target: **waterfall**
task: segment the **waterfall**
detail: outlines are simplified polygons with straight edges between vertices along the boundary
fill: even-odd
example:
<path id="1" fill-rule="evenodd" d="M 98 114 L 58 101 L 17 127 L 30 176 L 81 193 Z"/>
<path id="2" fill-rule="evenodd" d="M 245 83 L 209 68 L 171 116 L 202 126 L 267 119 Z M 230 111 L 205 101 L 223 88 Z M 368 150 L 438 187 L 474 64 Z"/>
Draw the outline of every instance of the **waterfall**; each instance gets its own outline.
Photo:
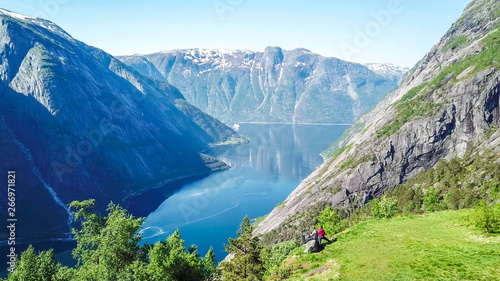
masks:
<path id="1" fill-rule="evenodd" d="M 32 171 L 37 177 L 43 185 L 44 187 L 50 194 L 56 203 L 58 205 L 64 209 L 68 214 L 67 224 L 69 229 L 70 234 L 72 229 L 71 225 L 73 221 L 74 216 L 70 211 L 68 206 L 59 197 L 53 188 L 45 181 L 41 175 L 40 171 L 38 169 L 34 164 L 33 157 L 27 147 L 16 139 L 14 137 L 14 141 L 21 150 L 25 155 L 32 169 Z"/>

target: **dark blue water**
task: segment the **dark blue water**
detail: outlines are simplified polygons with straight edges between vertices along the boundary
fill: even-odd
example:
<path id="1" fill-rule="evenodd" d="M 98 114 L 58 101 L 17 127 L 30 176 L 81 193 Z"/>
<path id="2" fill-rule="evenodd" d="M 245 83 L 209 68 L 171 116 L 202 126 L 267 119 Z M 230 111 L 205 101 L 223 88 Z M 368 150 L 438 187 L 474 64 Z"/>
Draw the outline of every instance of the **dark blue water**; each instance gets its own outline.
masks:
<path id="1" fill-rule="evenodd" d="M 222 244 L 230 237 L 235 237 L 240 224 L 245 215 L 254 218 L 268 214 L 277 204 L 281 202 L 323 161 L 319 154 L 330 146 L 344 131 L 349 126 L 283 125 L 241 124 L 239 132 L 251 138 L 250 143 L 232 147 L 220 148 L 207 152 L 231 166 L 230 170 L 216 173 L 208 177 L 183 186 L 166 200 L 154 211 L 149 214 L 143 226 L 143 241 L 150 243 L 164 240 L 178 228 L 187 245 L 198 244 L 200 254 L 204 255 L 210 246 L 214 247 L 218 260 L 223 259 L 226 254 Z M 141 202 L 147 202 L 147 194 L 141 197 Z"/>

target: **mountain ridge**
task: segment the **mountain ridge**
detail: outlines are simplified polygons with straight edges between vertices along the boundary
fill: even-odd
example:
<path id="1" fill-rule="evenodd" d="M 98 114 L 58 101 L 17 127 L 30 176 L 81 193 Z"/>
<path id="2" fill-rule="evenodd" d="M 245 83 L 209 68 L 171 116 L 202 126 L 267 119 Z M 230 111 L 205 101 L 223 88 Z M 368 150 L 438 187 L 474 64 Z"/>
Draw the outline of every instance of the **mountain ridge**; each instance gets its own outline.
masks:
<path id="1" fill-rule="evenodd" d="M 304 48 L 285 50 L 279 47 L 268 47 L 262 52 L 243 50 L 208 49 L 182 49 L 162 52 L 146 55 L 120 56 L 120 60 L 133 67 L 142 74 L 161 81 L 167 81 L 177 87 L 184 93 L 187 100 L 206 112 L 226 122 L 270 122 L 293 123 L 352 123 L 360 114 L 365 112 L 397 85 L 402 73 L 397 75 L 387 74 L 378 74 L 363 65 L 344 61 L 336 58 L 323 57 Z"/>
<path id="2" fill-rule="evenodd" d="M 11 148 L 8 152 L 2 149 L 0 171 L 5 174 L 11 170 L 17 171 L 20 184 L 30 191 L 19 193 L 17 199 L 20 204 L 28 207 L 21 209 L 17 215 L 24 217 L 24 223 L 17 230 L 18 236 L 26 240 L 64 237 L 70 231 L 66 225 L 68 213 L 57 203 L 59 199 L 66 204 L 74 200 L 84 200 L 92 197 L 97 199 L 97 208 L 102 211 L 111 200 L 120 201 L 125 197 L 166 180 L 209 173 L 215 170 L 228 168 L 225 164 L 200 153 L 214 143 L 238 139 L 238 135 L 225 125 L 186 102 L 181 93 L 172 85 L 144 77 L 128 66 L 101 50 L 87 45 L 75 39 L 53 23 L 42 19 L 25 16 L 5 10 L 0 10 L 0 121 L 4 138 L 4 147 Z M 36 212 L 44 209 L 52 212 L 49 216 L 43 212 Z M 7 196 L 1 196 L 1 201 L 6 204 Z M 5 208 L 1 212 L 2 217 L 7 216 Z"/>

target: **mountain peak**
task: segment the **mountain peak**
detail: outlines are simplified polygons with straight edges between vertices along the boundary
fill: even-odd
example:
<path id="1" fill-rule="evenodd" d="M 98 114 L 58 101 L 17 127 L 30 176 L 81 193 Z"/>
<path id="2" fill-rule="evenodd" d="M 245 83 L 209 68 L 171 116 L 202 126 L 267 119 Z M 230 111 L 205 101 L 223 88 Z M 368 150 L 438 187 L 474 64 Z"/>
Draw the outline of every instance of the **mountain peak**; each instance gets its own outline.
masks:
<path id="1" fill-rule="evenodd" d="M 7 16 L 17 19 L 22 20 L 37 20 L 37 18 L 32 17 L 24 15 L 17 13 L 4 9 L 0 8 L 0 15 Z"/>
<path id="2" fill-rule="evenodd" d="M 44 29 L 51 33 L 54 33 L 67 39 L 74 40 L 67 32 L 54 23 L 48 20 L 40 18 L 28 16 L 18 13 L 3 9 L 0 8 L 0 18 L 5 17 L 12 19 L 16 21 L 21 21 L 27 24 L 35 25 Z"/>

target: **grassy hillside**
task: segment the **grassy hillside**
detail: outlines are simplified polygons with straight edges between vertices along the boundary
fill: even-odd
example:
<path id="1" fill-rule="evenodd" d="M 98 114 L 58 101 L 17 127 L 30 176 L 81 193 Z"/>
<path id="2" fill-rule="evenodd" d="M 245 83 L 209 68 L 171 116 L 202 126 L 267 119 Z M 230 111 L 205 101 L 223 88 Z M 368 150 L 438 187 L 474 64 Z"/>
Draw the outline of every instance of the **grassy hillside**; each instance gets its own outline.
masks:
<path id="1" fill-rule="evenodd" d="M 485 235 L 470 224 L 467 218 L 474 213 L 470 210 L 429 213 L 421 216 L 411 216 L 389 219 L 373 220 L 360 223 L 339 235 L 336 241 L 330 244 L 321 253 L 303 254 L 303 247 L 298 248 L 282 263 L 280 272 L 290 280 L 500 280 L 500 235 Z"/>

